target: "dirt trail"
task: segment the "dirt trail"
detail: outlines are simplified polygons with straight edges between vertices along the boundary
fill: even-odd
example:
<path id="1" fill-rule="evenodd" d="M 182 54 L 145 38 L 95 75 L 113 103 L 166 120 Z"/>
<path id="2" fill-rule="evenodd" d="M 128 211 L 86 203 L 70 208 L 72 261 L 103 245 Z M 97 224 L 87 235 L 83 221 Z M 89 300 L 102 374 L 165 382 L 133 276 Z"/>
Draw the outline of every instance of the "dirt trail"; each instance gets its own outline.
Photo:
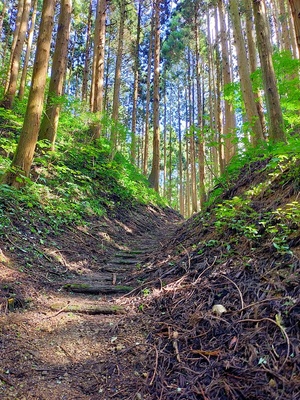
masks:
<path id="1" fill-rule="evenodd" d="M 10 243 L 1 242 L 2 255 L 1 260 L 2 280 L 1 284 L 0 343 L 0 398 L 4 400 L 49 400 L 131 398 L 122 381 L 133 382 L 135 398 L 139 399 L 139 383 L 143 386 L 146 376 L 143 361 L 149 348 L 144 344 L 147 336 L 147 320 L 141 325 L 138 305 L 131 291 L 136 287 L 143 287 L 143 282 L 134 280 L 134 273 L 142 268 L 146 260 L 157 254 L 164 243 L 173 232 L 180 218 L 170 210 L 165 212 L 152 207 L 109 218 L 91 221 L 88 227 L 76 227 L 50 239 L 47 246 L 36 245 L 21 248 L 21 237 L 10 236 Z M 39 265 L 33 254 L 30 269 L 24 267 L 24 254 L 33 250 L 40 253 Z M 13 242 L 14 252 L 8 251 Z M 31 242 L 38 243 L 36 236 Z M 130 287 L 125 283 L 130 280 Z"/>

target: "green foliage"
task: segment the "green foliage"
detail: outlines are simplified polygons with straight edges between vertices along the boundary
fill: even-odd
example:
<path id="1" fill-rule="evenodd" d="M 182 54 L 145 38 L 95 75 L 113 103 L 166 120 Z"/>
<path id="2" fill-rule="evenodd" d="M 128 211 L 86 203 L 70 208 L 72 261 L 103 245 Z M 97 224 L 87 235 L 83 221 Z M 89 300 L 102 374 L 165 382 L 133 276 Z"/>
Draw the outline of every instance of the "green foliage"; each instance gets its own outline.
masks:
<path id="1" fill-rule="evenodd" d="M 122 154 L 117 152 L 111 161 L 109 141 L 102 137 L 97 143 L 92 142 L 89 126 L 94 122 L 99 121 L 99 116 L 87 112 L 82 104 L 65 100 L 65 109 L 62 114 L 55 151 L 44 152 L 48 149 L 48 143 L 44 141 L 39 142 L 34 161 L 31 178 L 20 177 L 28 182 L 22 190 L 16 190 L 6 185 L 0 185 L 0 234 L 4 234 L 12 215 L 16 214 L 21 218 L 30 218 L 34 221 L 44 222 L 52 230 L 60 230 L 64 224 L 83 223 L 88 216 L 100 216 L 106 213 L 113 213 L 118 210 L 127 208 L 135 204 L 145 203 L 163 204 L 157 193 L 148 187 L 148 182 Z M 19 116 L 7 110 L 0 109 L 0 129 L 6 133 L 0 139 L 0 176 L 10 168 L 11 160 L 18 138 L 18 133 L 21 125 Z M 106 117 L 102 121 L 104 130 L 110 129 L 111 123 Z"/>
<path id="2" fill-rule="evenodd" d="M 300 127 L 299 102 L 299 88 L 300 82 L 299 75 L 300 61 L 293 58 L 291 53 L 287 51 L 278 51 L 273 53 L 273 61 L 282 110 L 286 129 L 291 132 Z M 234 82 L 225 86 L 223 94 L 225 99 L 229 101 L 233 106 L 238 115 L 245 114 L 245 109 L 242 97 L 240 82 Z M 253 89 L 256 92 L 263 90 L 263 86 L 261 70 L 259 67 L 251 76 Z M 250 131 L 247 123 L 239 123 L 239 133 L 242 134 Z"/>
<path id="3" fill-rule="evenodd" d="M 217 180 L 218 184 L 211 194 L 208 205 L 215 213 L 215 227 L 219 233 L 238 235 L 249 240 L 253 248 L 258 240 L 263 240 L 271 245 L 274 250 L 281 254 L 290 254 L 289 240 L 292 235 L 300 229 L 300 206 L 298 198 L 279 208 L 274 199 L 273 210 L 268 212 L 256 211 L 255 200 L 261 199 L 264 194 L 272 195 L 272 192 L 278 190 L 278 185 L 283 187 L 288 183 L 292 183 L 296 193 L 300 191 L 300 144 L 298 138 L 290 138 L 290 143 L 266 144 L 259 148 L 249 150 L 234 158 L 223 176 Z M 242 190 L 240 195 L 228 196 L 235 182 L 243 179 L 247 181 L 246 177 L 249 173 L 249 178 L 253 179 L 254 174 L 259 174 L 260 168 L 266 178 L 252 185 L 247 191 Z M 259 169 L 254 169 L 256 164 Z"/>

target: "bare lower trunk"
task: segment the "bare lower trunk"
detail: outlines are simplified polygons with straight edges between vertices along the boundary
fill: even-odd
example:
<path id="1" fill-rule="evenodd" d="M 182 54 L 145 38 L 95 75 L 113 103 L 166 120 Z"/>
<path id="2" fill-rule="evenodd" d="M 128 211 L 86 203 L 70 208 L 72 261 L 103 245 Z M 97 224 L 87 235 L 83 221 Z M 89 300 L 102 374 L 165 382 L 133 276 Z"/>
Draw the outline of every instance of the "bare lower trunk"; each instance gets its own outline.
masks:
<path id="1" fill-rule="evenodd" d="M 60 104 L 59 97 L 61 97 L 63 93 L 63 88 L 67 63 L 67 57 L 72 9 L 72 0 L 61 0 L 60 13 L 58 25 L 59 26 L 53 59 L 50 83 L 46 109 L 42 122 L 39 134 L 39 140 L 47 139 L 51 144 L 51 148 L 53 151 L 55 142 L 57 130 L 60 111 Z"/>
<path id="2" fill-rule="evenodd" d="M 155 39 L 154 48 L 154 71 L 153 106 L 153 148 L 152 169 L 149 178 L 149 182 L 152 188 L 153 187 L 155 191 L 159 192 L 160 153 L 160 139 L 159 116 L 159 103 L 160 99 L 159 92 L 159 80 L 160 74 L 159 70 L 160 64 L 160 4 L 161 0 L 156 0 L 154 6 L 155 7 L 154 16 L 155 21 L 154 24 Z"/>
<path id="3" fill-rule="evenodd" d="M 25 178 L 29 176 L 40 125 L 46 81 L 51 39 L 53 24 L 53 19 L 56 0 L 48 0 L 43 3 L 43 7 L 39 33 L 38 37 L 37 46 L 32 79 L 28 102 L 23 125 L 15 155 L 10 170 L 3 175 L 2 182 L 17 187 L 23 186 L 26 182 Z"/>
<path id="4" fill-rule="evenodd" d="M 284 123 L 276 81 L 272 58 L 272 50 L 269 29 L 266 13 L 265 2 L 264 0 L 260 0 L 260 2 L 253 0 L 253 7 L 257 41 L 261 65 L 266 102 L 269 119 L 269 136 L 270 140 L 276 142 L 285 141 Z"/>

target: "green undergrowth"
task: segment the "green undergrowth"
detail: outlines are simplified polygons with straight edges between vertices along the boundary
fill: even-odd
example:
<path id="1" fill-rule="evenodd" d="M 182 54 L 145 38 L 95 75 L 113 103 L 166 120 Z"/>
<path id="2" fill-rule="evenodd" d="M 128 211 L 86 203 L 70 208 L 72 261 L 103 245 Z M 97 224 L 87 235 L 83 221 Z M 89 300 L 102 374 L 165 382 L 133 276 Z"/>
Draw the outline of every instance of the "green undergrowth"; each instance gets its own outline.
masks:
<path id="1" fill-rule="evenodd" d="M 76 131 L 68 133 L 63 125 L 59 133 L 55 151 L 46 152 L 47 143 L 39 142 L 34 160 L 30 179 L 26 179 L 26 186 L 19 191 L 6 185 L 0 185 L 0 234 L 6 231 L 12 216 L 17 213 L 22 218 L 44 220 L 52 229 L 59 230 L 64 224 L 77 223 L 84 223 L 85 218 L 92 216 L 113 215 L 124 209 L 140 204 L 156 204 L 161 206 L 165 205 L 164 201 L 148 186 L 148 182 L 126 158 L 118 152 L 111 161 L 109 144 L 104 138 L 95 143 L 91 142 L 88 129 L 82 123 L 81 127 L 75 123 L 76 118 L 74 115 L 74 124 Z M 16 146 L 22 124 L 22 117 L 0 108 L 0 177 L 10 165 Z M 67 122 L 70 126 L 70 116 Z"/>
<path id="2" fill-rule="evenodd" d="M 215 216 L 210 221 L 219 235 L 226 237 L 238 237 L 247 239 L 253 251 L 261 242 L 268 243 L 280 254 L 292 254 L 290 244 L 292 240 L 300 235 L 300 145 L 299 140 L 291 138 L 288 144 L 266 145 L 260 149 L 254 149 L 234 158 L 224 174 L 219 180 L 209 199 L 206 211 L 198 215 L 199 221 L 205 221 L 205 215 Z"/>

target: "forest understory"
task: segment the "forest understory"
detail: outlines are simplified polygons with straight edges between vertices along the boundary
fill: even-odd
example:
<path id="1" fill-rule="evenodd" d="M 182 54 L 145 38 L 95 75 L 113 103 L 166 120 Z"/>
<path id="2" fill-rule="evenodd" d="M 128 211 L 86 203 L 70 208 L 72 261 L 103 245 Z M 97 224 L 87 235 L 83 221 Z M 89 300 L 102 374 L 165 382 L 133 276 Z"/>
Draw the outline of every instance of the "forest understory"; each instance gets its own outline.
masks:
<path id="1" fill-rule="evenodd" d="M 280 228 L 278 210 L 287 210 L 299 196 L 299 178 L 293 176 L 299 168 L 299 160 L 292 165 L 287 162 L 280 173 L 270 179 L 266 167 L 269 160 L 262 160 L 243 168 L 237 180 L 222 195 L 220 204 L 231 205 L 235 213 L 226 215 L 229 209 L 211 206 L 204 212 L 184 221 L 175 211 L 154 206 L 138 206 L 116 209 L 113 215 L 89 219 L 84 226 L 66 226 L 60 234 L 49 234 L 46 240 L 29 229 L 30 222 L 11 209 L 11 229 L 0 239 L 2 280 L 0 288 L 0 355 L 1 359 L 0 382 L 0 398 L 4 400 L 53 399 L 57 400 L 90 399 L 190 399 L 214 400 L 245 399 L 274 399 L 295 400 L 300 398 L 300 345 L 299 322 L 300 304 L 299 281 L 300 259 L 300 231 L 295 212 L 285 243 Z M 271 229 L 266 227 L 266 214 L 272 219 L 273 232 L 277 228 L 277 242 Z M 254 236 L 247 233 L 246 227 L 261 226 Z M 251 203 L 244 199 L 251 191 Z M 242 196 L 247 207 L 237 201 Z M 260 187 L 259 192 L 254 192 L 254 187 Z"/>

